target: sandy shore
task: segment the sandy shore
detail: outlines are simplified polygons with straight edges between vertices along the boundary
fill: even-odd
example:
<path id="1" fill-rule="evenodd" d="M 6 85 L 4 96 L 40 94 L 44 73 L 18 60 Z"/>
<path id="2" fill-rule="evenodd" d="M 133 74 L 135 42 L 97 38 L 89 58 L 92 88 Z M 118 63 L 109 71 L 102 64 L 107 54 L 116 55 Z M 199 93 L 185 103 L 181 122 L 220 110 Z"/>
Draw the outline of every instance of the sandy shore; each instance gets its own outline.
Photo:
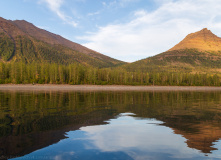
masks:
<path id="1" fill-rule="evenodd" d="M 9 91 L 221 91 L 221 87 L 210 87 L 206 86 L 201 87 L 189 86 L 131 86 L 113 85 L 66 85 L 56 85 L 50 84 L 42 85 L 38 84 L 34 85 L 28 84 L 22 85 L 24 84 L 19 85 L 15 84 L 1 84 L 0 86 L 0 90 Z"/>

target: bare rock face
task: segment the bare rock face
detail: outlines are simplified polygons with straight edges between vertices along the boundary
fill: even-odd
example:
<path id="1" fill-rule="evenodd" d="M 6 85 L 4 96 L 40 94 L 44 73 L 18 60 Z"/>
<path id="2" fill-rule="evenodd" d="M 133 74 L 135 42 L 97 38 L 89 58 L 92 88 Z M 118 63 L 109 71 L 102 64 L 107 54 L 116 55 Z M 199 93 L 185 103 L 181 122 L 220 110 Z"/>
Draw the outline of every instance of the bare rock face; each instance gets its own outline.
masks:
<path id="1" fill-rule="evenodd" d="M 206 28 L 205 28 L 200 31 L 193 33 L 192 33 L 188 35 L 179 43 L 169 50 L 170 51 L 183 49 L 187 49 L 194 48 L 199 50 L 200 51 L 221 51 L 221 38 L 218 37 L 209 30 Z"/>

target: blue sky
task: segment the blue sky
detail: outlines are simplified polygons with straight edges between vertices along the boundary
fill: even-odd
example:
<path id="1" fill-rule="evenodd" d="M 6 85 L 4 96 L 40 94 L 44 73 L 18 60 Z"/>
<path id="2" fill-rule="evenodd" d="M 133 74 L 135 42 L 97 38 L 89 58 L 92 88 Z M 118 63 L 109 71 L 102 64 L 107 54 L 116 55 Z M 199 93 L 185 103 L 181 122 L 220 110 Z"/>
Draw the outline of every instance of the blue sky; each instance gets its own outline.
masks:
<path id="1" fill-rule="evenodd" d="M 210 29 L 217 36 L 221 37 L 221 0 L 0 0 L 0 16 L 6 19 L 15 20 L 26 20 L 41 28 L 62 36 L 70 40 L 81 44 L 87 47 L 114 58 L 129 62 L 131 62 L 152 56 L 165 51 L 169 49 L 179 42 L 188 34 L 206 28 Z"/>

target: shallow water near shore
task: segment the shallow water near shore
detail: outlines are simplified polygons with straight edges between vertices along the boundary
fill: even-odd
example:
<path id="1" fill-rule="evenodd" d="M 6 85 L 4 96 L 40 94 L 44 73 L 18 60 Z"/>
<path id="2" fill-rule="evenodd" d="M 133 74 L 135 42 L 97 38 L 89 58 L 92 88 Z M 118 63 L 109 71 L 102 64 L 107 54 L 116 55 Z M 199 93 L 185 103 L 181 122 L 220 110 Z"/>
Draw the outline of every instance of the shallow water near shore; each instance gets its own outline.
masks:
<path id="1" fill-rule="evenodd" d="M 111 159 L 129 159 L 157 159 L 161 160 L 180 159 L 221 159 L 221 91 L 169 91 L 165 92 L 161 91 L 156 92 L 154 91 L 92 91 L 83 92 L 77 91 L 28 91 L 24 92 L 14 91 L 0 91 L 0 159 L 53 159 L 57 160 L 62 159 Z"/>

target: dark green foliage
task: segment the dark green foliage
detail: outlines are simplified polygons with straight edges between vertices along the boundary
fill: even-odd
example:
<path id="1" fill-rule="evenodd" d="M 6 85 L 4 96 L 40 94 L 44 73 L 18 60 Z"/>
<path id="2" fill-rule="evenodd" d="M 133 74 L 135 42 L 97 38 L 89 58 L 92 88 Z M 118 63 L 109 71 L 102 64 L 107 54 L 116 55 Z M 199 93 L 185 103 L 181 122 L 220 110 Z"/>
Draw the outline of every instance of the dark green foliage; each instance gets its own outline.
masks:
<path id="1" fill-rule="evenodd" d="M 102 69 L 90 67 L 85 67 L 84 65 L 78 64 L 62 65 L 46 63 L 33 63 L 27 64 L 23 62 L 16 62 L 12 63 L 0 63 L 0 83 L 14 83 L 18 84 L 23 83 L 28 83 L 51 84 L 91 84 L 104 85 L 108 84 L 110 85 L 114 84 L 121 85 L 167 85 L 190 86 L 221 86 L 221 77 L 216 74 L 202 74 L 196 73 L 192 74 L 190 73 L 180 72 L 176 73 L 170 72 L 129 72 L 124 69 L 114 68 L 104 68 Z"/>
<path id="2" fill-rule="evenodd" d="M 10 59 L 14 52 L 14 44 L 12 40 L 7 35 L 3 33 L 0 33 L 0 59 L 2 59 L 4 61 L 8 61 Z"/>

